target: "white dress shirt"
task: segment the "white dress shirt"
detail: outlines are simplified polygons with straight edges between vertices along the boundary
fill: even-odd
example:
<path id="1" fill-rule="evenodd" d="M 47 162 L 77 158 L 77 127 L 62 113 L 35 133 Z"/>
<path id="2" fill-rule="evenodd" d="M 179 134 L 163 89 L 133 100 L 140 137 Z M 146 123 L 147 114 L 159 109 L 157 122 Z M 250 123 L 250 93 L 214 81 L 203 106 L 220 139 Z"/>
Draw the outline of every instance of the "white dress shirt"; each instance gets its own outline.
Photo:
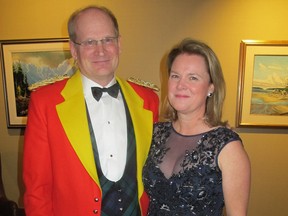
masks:
<path id="1" fill-rule="evenodd" d="M 82 75 L 82 80 L 84 92 L 84 96 L 86 101 L 96 141 L 99 157 L 101 168 L 103 173 L 105 177 L 111 181 L 115 182 L 121 179 L 123 175 L 125 169 L 127 153 L 127 126 L 125 108 L 123 98 L 120 90 L 117 98 L 111 97 L 107 92 L 103 92 L 102 96 L 98 102 L 92 95 L 91 87 L 102 87 L 98 84 L 93 81 Z M 109 88 L 109 87 L 116 83 L 115 77 L 108 85 L 103 87 Z"/>

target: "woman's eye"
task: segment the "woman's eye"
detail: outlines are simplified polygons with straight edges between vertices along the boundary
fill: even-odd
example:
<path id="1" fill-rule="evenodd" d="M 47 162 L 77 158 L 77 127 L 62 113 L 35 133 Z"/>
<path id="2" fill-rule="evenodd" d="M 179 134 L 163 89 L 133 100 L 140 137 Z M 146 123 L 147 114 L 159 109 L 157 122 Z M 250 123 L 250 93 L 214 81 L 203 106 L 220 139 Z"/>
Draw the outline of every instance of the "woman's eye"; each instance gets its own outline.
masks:
<path id="1" fill-rule="evenodd" d="M 178 76 L 174 74 L 171 74 L 170 77 L 173 78 L 177 78 Z"/>
<path id="2" fill-rule="evenodd" d="M 198 80 L 198 78 L 194 76 L 190 77 L 190 80 Z"/>

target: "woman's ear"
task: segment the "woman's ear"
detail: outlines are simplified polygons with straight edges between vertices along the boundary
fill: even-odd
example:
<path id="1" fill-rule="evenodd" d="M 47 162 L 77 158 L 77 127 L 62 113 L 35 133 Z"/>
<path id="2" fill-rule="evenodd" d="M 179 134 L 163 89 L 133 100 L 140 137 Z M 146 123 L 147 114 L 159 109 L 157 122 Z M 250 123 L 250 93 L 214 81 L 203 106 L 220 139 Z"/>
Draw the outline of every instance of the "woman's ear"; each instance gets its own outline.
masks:
<path id="1" fill-rule="evenodd" d="M 208 95 L 207 93 L 208 96 L 211 95 L 211 97 L 214 92 L 214 85 L 215 84 L 211 83 L 208 89 Z"/>

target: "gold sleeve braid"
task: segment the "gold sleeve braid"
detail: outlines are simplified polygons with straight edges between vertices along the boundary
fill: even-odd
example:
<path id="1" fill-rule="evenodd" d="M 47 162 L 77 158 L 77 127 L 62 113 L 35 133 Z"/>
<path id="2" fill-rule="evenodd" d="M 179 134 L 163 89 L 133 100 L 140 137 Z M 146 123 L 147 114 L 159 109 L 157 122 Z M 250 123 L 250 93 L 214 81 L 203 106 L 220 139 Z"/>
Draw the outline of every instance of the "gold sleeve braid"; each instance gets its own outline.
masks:
<path id="1" fill-rule="evenodd" d="M 55 83 L 55 82 L 63 80 L 69 78 L 69 76 L 68 75 L 64 75 L 62 76 L 58 76 L 44 80 L 40 81 L 36 83 L 31 84 L 28 88 L 31 91 L 33 91 L 40 87 Z M 127 79 L 129 80 L 127 81 L 138 84 L 138 85 L 153 89 L 154 90 L 158 92 L 160 90 L 158 86 L 150 82 L 146 81 L 136 78 L 131 77 Z"/>
<path id="2" fill-rule="evenodd" d="M 132 82 L 145 87 L 150 88 L 158 92 L 160 90 L 158 86 L 150 82 L 135 78 L 131 77 L 127 79 L 129 80 L 128 81 Z"/>
<path id="3" fill-rule="evenodd" d="M 36 83 L 31 84 L 28 88 L 30 91 L 33 91 L 42 86 L 44 86 L 55 83 L 55 82 L 63 80 L 69 78 L 69 76 L 68 75 L 64 75 L 62 76 L 58 76 L 44 80 L 40 81 Z"/>

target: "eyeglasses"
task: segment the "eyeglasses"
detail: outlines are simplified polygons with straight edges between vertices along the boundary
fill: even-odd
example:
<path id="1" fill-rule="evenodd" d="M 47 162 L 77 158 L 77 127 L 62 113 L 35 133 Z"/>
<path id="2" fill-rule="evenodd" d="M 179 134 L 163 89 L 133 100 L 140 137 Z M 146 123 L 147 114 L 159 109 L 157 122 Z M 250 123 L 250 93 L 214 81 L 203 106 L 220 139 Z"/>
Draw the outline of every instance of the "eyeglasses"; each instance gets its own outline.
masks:
<path id="1" fill-rule="evenodd" d="M 115 43 L 118 39 L 118 37 L 105 37 L 105 38 L 97 40 L 91 39 L 86 40 L 79 43 L 74 41 L 72 42 L 80 46 L 87 47 L 94 47 L 98 45 L 98 44 L 102 44 L 100 45 L 107 47 L 113 45 L 115 45 Z"/>

